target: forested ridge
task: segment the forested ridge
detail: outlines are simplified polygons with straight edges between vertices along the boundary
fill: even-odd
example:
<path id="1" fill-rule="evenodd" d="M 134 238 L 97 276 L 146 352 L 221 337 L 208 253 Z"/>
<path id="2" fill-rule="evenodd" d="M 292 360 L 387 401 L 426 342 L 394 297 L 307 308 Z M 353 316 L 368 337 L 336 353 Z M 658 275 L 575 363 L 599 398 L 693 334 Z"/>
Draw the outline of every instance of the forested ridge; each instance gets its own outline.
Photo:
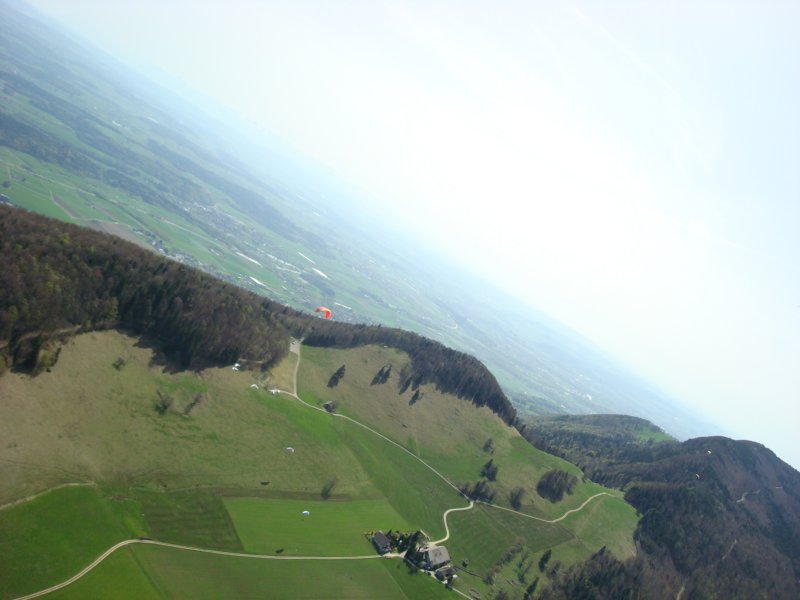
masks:
<path id="1" fill-rule="evenodd" d="M 637 456 L 647 457 L 652 455 L 652 448 L 663 441 L 674 440 L 655 425 L 644 419 L 626 415 L 602 414 L 592 415 L 561 415 L 530 417 L 525 419 L 523 433 L 527 440 L 539 449 L 561 457 L 578 466 L 592 479 L 596 467 L 602 467 L 622 453 L 624 462 L 632 461 Z"/>
<path id="2" fill-rule="evenodd" d="M 193 368 L 231 363 L 241 358 L 268 369 L 286 354 L 290 336 L 304 338 L 306 344 L 344 348 L 370 344 L 389 345 L 409 353 L 412 367 L 400 375 L 403 388 L 416 388 L 424 382 L 491 409 L 509 424 L 516 423 L 516 413 L 494 377 L 478 359 L 411 332 L 378 326 L 349 324 L 321 320 L 222 281 L 203 272 L 150 252 L 118 238 L 14 208 L 0 205 L 0 248 L 3 258 L 0 274 L 0 370 L 10 366 L 34 371 L 46 365 L 44 348 L 56 333 L 117 327 L 152 340 L 176 368 Z"/>
<path id="3" fill-rule="evenodd" d="M 546 598 L 674 598 L 681 587 L 685 589 L 682 598 L 800 598 L 800 474 L 760 444 L 721 437 L 697 438 L 685 442 L 667 441 L 649 444 L 625 434 L 625 429 L 634 424 L 633 418 L 605 416 L 601 419 L 571 416 L 550 420 L 551 434 L 544 422 L 526 428 L 525 435 L 552 452 L 572 459 L 594 481 L 625 490 L 625 497 L 642 515 L 634 536 L 639 550 L 637 557 L 622 563 L 604 552 L 559 574 L 553 586 L 542 595 Z M 604 436 L 600 423 L 610 424 Z"/>

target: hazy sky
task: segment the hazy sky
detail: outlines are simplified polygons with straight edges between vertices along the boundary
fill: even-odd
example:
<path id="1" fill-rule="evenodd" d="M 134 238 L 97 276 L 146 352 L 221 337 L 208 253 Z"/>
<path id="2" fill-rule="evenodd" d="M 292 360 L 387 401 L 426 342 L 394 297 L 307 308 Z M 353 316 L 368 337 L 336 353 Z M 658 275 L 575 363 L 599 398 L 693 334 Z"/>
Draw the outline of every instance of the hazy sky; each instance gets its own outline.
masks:
<path id="1" fill-rule="evenodd" d="M 116 55 L 145 66 L 153 65 L 280 136 L 369 192 L 385 211 L 452 256 L 584 334 L 737 437 L 760 440 L 797 467 L 800 462 L 800 98 L 800 3 L 761 1 L 574 2 L 566 1 L 256 1 L 140 0 L 127 6 L 106 0 L 30 0 L 34 4 Z"/>

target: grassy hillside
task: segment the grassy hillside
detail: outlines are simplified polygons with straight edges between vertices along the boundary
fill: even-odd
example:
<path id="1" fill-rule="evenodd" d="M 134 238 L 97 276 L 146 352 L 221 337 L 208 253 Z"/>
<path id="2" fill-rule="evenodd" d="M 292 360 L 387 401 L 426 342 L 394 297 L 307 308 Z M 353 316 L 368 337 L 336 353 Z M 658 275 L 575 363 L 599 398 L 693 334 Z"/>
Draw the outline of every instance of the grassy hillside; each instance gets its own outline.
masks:
<path id="1" fill-rule="evenodd" d="M 147 527 L 142 518 L 138 503 L 130 499 L 110 500 L 103 491 L 94 486 L 57 489 L 27 502 L 0 511 L 0 555 L 2 559 L 0 594 L 4 598 L 25 591 L 35 591 L 39 582 L 60 582 L 70 577 L 86 566 L 89 560 L 119 541 L 146 534 Z"/>
<path id="2" fill-rule="evenodd" d="M 491 459 L 498 469 L 495 481 L 490 483 L 496 491 L 495 503 L 509 508 L 509 492 L 518 485 L 526 489 L 522 502 L 522 511 L 535 516 L 553 518 L 578 505 L 592 495 L 605 489 L 590 482 L 582 482 L 562 502 L 552 503 L 537 495 L 534 488 L 543 474 L 551 469 L 561 469 L 581 479 L 582 473 L 574 465 L 538 450 L 525 441 L 514 428 L 506 425 L 485 407 L 477 407 L 449 395 L 439 393 L 432 385 L 419 386 L 419 399 L 413 401 L 416 390 L 409 388 L 401 393 L 400 374 L 408 365 L 408 358 L 394 349 L 369 346 L 350 350 L 304 348 L 300 374 L 300 395 L 321 405 L 325 401 L 336 402 L 338 412 L 366 423 L 407 448 L 443 473 L 455 483 L 478 480 L 482 466 Z M 330 376 L 343 364 L 347 373 L 334 388 L 327 387 Z M 372 384 L 375 375 L 387 365 L 392 365 L 390 378 L 383 384 Z M 484 449 L 490 439 L 491 449 Z"/>
<path id="3" fill-rule="evenodd" d="M 372 560 L 368 561 L 269 561 L 212 556 L 199 553 L 148 546 L 125 550 L 127 555 L 120 555 L 74 586 L 48 596 L 59 600 L 98 597 L 165 598 L 190 598 L 203 599 L 268 597 L 280 600 L 307 600 L 352 598 L 358 600 L 371 600 L 377 597 L 395 600 L 439 599 L 453 597 L 442 586 L 421 575 L 410 576 L 399 561 Z M 130 585 L 134 590 L 122 590 L 118 597 L 117 590 Z"/>
<path id="4" fill-rule="evenodd" d="M 6 504 L 64 483 L 95 484 L 88 487 L 66 487 L 0 510 L 3 540 L 29 539 L 24 552 L 16 542 L 0 544 L 0 563 L 17 565 L 13 571 L 0 570 L 2 598 L 38 590 L 65 579 L 118 540 L 144 535 L 163 541 L 211 549 L 281 556 L 373 555 L 364 533 L 375 529 L 424 530 L 435 540 L 446 535 L 441 513 L 448 508 L 467 507 L 463 497 L 415 457 L 421 457 L 454 482 L 478 479 L 480 467 L 491 455 L 499 466 L 497 504 L 509 506 L 505 490 L 518 484 L 527 488 L 521 511 L 542 518 L 557 517 L 602 489 L 585 481 L 556 505 L 535 495 L 537 477 L 555 466 L 576 472 L 571 465 L 534 449 L 490 411 L 422 385 L 420 398 L 410 406 L 411 389 L 399 394 L 397 379 L 370 387 L 375 372 L 392 360 L 398 373 L 409 360 L 406 354 L 378 346 L 339 351 L 303 348 L 299 380 L 301 397 L 313 403 L 339 402 L 339 408 L 410 449 L 410 453 L 353 423 L 307 407 L 285 394 L 270 394 L 271 387 L 291 388 L 295 354 L 271 371 L 234 371 L 230 367 L 171 373 L 152 362 L 153 352 L 137 340 L 113 331 L 79 334 L 63 346 L 55 366 L 35 377 L 10 372 L 0 377 L 0 426 L 5 444 L 0 450 L 0 487 Z M 287 597 L 320 597 L 346 579 L 354 597 L 369 597 L 369 590 L 387 588 L 386 597 L 434 597 L 444 590 L 430 579 L 411 576 L 392 561 L 312 563 L 237 559 L 161 548 L 124 548 L 92 575 L 58 594 L 99 595 L 118 576 L 144 595 L 219 597 L 223 589 L 240 598 L 277 577 L 291 590 L 310 570 L 316 574 L 312 586 Z M 571 564 L 606 544 L 622 557 L 629 555 L 636 513 L 614 491 L 593 501 L 585 510 L 554 525 L 486 506 L 450 515 L 452 558 L 475 564 L 457 580 L 459 589 L 473 588 L 484 593 L 508 587 L 507 578 L 488 586 L 482 578 L 520 536 L 529 555 L 551 547 L 555 558 Z M 327 388 L 327 378 L 344 361 L 348 372 L 336 388 Z M 87 528 L 81 525 L 88 514 L 109 515 Z M 156 405 L 165 396 L 174 400 L 161 415 Z M 493 439 L 493 451 L 482 450 L 488 438 Z M 28 535 L 28 530 L 48 532 L 46 536 Z"/>

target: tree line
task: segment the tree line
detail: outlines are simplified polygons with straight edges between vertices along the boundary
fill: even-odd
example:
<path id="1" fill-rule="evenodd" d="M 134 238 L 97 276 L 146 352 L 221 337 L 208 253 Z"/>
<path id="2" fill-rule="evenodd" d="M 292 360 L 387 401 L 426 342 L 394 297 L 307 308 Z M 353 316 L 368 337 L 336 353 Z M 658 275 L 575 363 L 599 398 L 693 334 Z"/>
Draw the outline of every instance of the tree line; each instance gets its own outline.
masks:
<path id="1" fill-rule="evenodd" d="M 268 368 L 286 355 L 290 336 L 301 338 L 311 346 L 348 348 L 370 344 L 388 345 L 405 351 L 411 358 L 410 368 L 401 373 L 401 389 L 429 383 L 445 393 L 452 393 L 479 406 L 488 406 L 507 423 L 516 424 L 516 413 L 492 374 L 478 359 L 411 332 L 378 326 L 324 321 L 215 278 L 199 270 L 171 260 L 116 237 L 55 220 L 20 209 L 0 205 L 0 251 L 3 257 L 0 273 L 0 351 L 7 366 L 26 368 L 36 364 L 45 341 L 57 332 L 87 331 L 114 326 L 154 341 L 170 363 L 179 368 L 199 368 L 211 365 L 229 364 L 241 359 Z"/>

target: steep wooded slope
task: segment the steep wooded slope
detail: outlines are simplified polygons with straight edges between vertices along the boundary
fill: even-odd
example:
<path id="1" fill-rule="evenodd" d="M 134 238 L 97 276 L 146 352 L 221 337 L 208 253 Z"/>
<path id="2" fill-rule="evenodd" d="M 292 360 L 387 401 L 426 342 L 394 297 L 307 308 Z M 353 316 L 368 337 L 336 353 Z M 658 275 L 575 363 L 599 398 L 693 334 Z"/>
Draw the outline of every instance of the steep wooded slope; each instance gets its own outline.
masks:
<path id="1" fill-rule="evenodd" d="M 579 438 L 566 436 L 562 426 L 558 435 L 546 436 L 550 449 L 574 459 L 594 481 L 626 490 L 625 498 L 643 515 L 635 533 L 641 556 L 624 564 L 606 556 L 596 556 L 586 564 L 562 574 L 559 586 L 549 591 L 547 597 L 575 597 L 584 583 L 588 586 L 582 591 L 600 597 L 615 597 L 610 591 L 626 585 L 632 597 L 673 597 L 684 587 L 684 598 L 795 598 L 800 596 L 800 474 L 761 444 L 719 437 L 697 438 L 682 443 L 662 442 L 649 445 L 619 437 L 616 445 L 608 443 L 612 436 L 601 437 L 603 444 L 596 448 L 575 442 Z"/>

